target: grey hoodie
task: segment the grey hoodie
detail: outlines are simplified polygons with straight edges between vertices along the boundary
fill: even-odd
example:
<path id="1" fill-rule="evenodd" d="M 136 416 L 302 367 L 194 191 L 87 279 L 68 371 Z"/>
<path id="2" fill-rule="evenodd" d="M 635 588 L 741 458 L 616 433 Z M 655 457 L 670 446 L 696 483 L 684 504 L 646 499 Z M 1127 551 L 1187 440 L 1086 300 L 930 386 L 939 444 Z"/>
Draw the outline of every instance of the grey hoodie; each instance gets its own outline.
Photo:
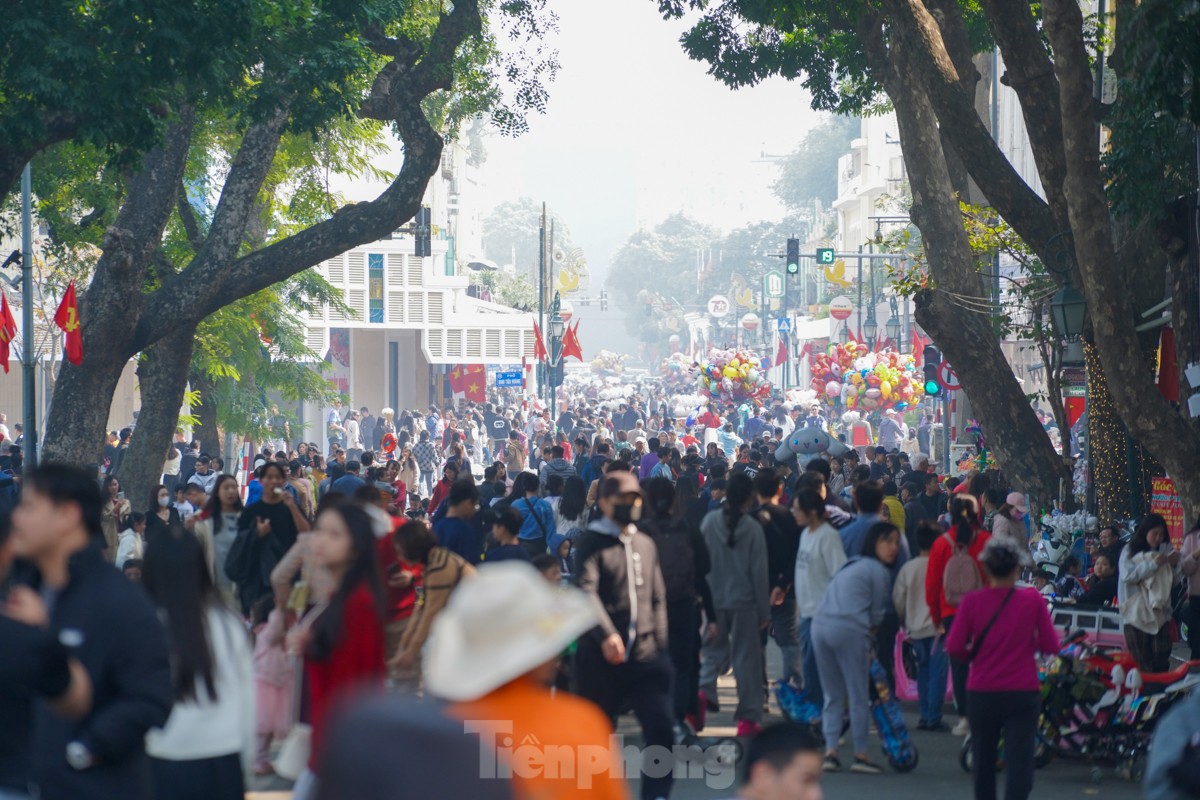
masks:
<path id="1" fill-rule="evenodd" d="M 769 592 L 770 584 L 765 535 L 761 526 L 752 516 L 743 514 L 737 521 L 733 539 L 733 547 L 729 545 L 729 528 L 723 507 L 706 514 L 700 527 L 712 559 L 712 568 L 707 579 L 712 592 L 714 608 L 728 610 L 757 610 L 760 622 L 769 620 Z"/>
<path id="2" fill-rule="evenodd" d="M 870 557 L 856 556 L 845 564 L 834 576 L 826 590 L 817 611 L 814 623 L 834 625 L 866 634 L 882 621 L 890 603 L 892 583 L 889 571 L 879 560 Z"/>

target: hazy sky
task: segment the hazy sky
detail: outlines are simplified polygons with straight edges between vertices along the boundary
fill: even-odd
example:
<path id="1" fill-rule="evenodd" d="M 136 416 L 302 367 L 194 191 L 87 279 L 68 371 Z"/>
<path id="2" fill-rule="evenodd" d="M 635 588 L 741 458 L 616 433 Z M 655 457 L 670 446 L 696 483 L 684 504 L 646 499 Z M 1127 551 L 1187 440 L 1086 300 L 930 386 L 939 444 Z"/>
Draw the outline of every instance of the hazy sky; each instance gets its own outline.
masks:
<path id="1" fill-rule="evenodd" d="M 652 0 L 551 0 L 560 18 L 560 31 L 555 38 L 562 70 L 553 84 L 547 114 L 531 118 L 531 131 L 517 139 L 494 136 L 488 140 L 488 160 L 484 169 L 487 197 L 484 207 L 524 195 L 545 201 L 560 215 L 589 259 L 595 276 L 604 275 L 606 262 L 636 228 L 651 226 L 678 210 L 725 229 L 784 213 L 769 192 L 775 166 L 761 162 L 761 155 L 789 153 L 820 116 L 810 110 L 807 95 L 799 84 L 778 80 L 733 92 L 707 74 L 705 64 L 688 59 L 677 40 L 687 25 L 662 21 Z"/>

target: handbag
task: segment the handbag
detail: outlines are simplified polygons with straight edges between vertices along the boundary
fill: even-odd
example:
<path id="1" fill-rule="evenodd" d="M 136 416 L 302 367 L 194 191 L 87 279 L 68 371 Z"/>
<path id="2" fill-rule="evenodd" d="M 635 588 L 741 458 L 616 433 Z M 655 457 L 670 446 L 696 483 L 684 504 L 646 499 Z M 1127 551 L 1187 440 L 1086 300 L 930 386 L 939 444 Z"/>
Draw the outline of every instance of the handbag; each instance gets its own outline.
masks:
<path id="1" fill-rule="evenodd" d="M 294 782 L 307 767 L 311 753 L 312 726 L 299 720 L 304 685 L 303 656 L 297 656 L 292 659 L 295 677 L 293 684 L 293 723 L 288 733 L 272 766 L 277 775 Z M 297 624 L 306 628 L 312 624 L 329 605 L 325 602 L 315 607 Z"/>

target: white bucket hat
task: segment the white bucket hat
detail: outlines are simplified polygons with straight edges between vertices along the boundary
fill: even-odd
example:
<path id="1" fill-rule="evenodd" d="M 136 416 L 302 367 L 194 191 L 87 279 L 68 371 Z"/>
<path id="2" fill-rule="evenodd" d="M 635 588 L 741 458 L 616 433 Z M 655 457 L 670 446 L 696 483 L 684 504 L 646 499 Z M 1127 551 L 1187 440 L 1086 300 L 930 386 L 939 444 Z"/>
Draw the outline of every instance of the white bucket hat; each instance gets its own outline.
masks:
<path id="1" fill-rule="evenodd" d="M 532 565 L 518 561 L 505 561 L 481 567 L 476 577 L 459 585 L 434 623 L 424 659 L 425 686 L 432 695 L 451 701 L 475 700 L 559 655 L 571 642 L 597 624 L 597 615 L 586 595 L 577 589 L 553 587 Z"/>

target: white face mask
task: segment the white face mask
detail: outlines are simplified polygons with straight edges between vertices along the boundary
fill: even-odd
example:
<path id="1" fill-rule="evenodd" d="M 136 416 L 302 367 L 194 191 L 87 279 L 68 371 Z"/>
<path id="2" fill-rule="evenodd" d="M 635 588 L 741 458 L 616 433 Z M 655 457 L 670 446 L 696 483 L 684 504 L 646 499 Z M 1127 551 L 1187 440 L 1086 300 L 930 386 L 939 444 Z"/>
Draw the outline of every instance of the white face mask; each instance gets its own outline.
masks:
<path id="1" fill-rule="evenodd" d="M 170 505 L 170 495 L 159 495 L 158 500 L 159 506 L 164 508 Z"/>

